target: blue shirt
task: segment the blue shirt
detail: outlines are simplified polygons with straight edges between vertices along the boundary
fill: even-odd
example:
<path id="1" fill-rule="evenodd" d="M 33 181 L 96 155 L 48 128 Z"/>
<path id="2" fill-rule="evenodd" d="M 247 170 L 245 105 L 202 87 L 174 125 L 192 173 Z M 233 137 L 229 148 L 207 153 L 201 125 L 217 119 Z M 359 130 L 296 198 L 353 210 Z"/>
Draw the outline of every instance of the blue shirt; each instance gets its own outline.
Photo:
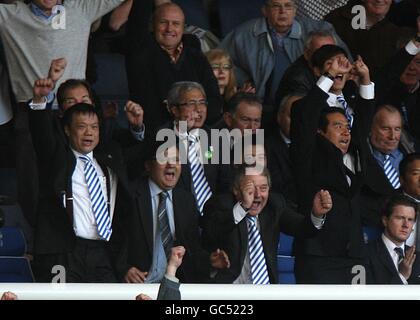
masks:
<path id="1" fill-rule="evenodd" d="M 31 10 L 34 15 L 46 21 L 51 22 L 52 20 L 57 14 L 52 13 L 50 16 L 46 15 L 43 10 L 32 2 L 29 5 Z M 58 1 L 57 4 L 59 4 Z"/>
<path id="2" fill-rule="evenodd" d="M 403 159 L 403 154 L 398 148 L 388 155 L 390 155 L 390 161 L 395 170 L 399 173 L 399 165 L 402 159 Z M 382 169 L 384 166 L 385 158 L 385 154 L 377 150 L 373 149 L 373 155 L 376 160 L 381 167 Z"/>
<path id="3" fill-rule="evenodd" d="M 158 215 L 159 195 L 163 190 L 159 187 L 151 180 L 149 178 L 149 186 L 152 205 L 152 210 L 151 214 L 153 215 L 153 233 L 154 237 L 153 246 L 153 258 L 149 273 L 144 283 L 159 283 L 165 275 L 167 264 L 167 260 L 161 239 L 161 235 L 159 227 L 158 219 Z M 174 214 L 172 200 L 172 190 L 167 191 L 169 196 L 166 200 L 166 205 L 169 224 L 171 231 L 173 239 L 175 240 L 175 231 Z"/>

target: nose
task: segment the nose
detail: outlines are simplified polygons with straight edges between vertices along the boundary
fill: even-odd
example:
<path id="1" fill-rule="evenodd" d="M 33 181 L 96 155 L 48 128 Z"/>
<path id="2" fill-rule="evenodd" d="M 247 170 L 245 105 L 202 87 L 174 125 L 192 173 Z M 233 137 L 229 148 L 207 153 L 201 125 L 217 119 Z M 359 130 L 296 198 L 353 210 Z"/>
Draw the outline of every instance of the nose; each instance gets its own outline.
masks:
<path id="1" fill-rule="evenodd" d="M 255 198 L 259 198 L 261 194 L 260 190 L 257 188 L 255 188 L 254 195 Z"/>

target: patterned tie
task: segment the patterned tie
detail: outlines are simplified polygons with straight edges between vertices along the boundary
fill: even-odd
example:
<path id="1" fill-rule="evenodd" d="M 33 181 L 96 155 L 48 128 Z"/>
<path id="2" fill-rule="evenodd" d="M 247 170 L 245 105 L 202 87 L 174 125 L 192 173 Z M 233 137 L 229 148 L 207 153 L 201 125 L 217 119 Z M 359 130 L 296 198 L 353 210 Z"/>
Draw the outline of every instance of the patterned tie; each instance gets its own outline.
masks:
<path id="1" fill-rule="evenodd" d="M 397 253 L 398 257 L 398 266 L 401 263 L 404 258 L 404 253 L 402 248 L 400 247 L 395 247 L 394 250 Z"/>
<path id="2" fill-rule="evenodd" d="M 204 205 L 208 199 L 212 196 L 212 192 L 209 186 L 206 178 L 204 173 L 204 169 L 202 164 L 199 159 L 197 152 L 197 144 L 198 142 L 195 136 L 190 134 L 188 137 L 189 142 L 188 157 L 189 162 L 190 166 L 193 185 L 194 189 L 194 193 L 199 211 L 202 216 L 203 210 Z"/>
<path id="3" fill-rule="evenodd" d="M 84 171 L 85 177 L 89 192 L 91 201 L 92 209 L 96 220 L 98 232 L 99 236 L 104 240 L 109 241 L 112 233 L 111 221 L 110 216 L 108 210 L 108 206 L 105 200 L 102 190 L 100 180 L 96 171 L 90 158 L 86 156 L 79 156 L 79 159 L 85 163 Z"/>
<path id="4" fill-rule="evenodd" d="M 269 279 L 263 248 L 261 237 L 259 232 L 256 226 L 256 216 L 246 216 L 248 229 L 248 241 L 252 280 L 253 284 L 270 284 Z"/>
<path id="5" fill-rule="evenodd" d="M 345 114 L 350 126 L 350 128 L 352 128 L 354 119 L 353 115 L 352 115 L 348 104 L 345 99 L 343 95 L 338 95 L 337 98 L 337 102 L 344 108 Z"/>
<path id="6" fill-rule="evenodd" d="M 167 213 L 166 200 L 168 198 L 168 194 L 166 191 L 159 194 L 158 217 L 160 233 L 163 246 L 167 258 L 171 257 L 170 256 L 171 250 L 173 243 L 173 239 L 169 225 L 169 221 Z"/>
<path id="7" fill-rule="evenodd" d="M 390 159 L 390 155 L 385 155 L 384 168 L 385 175 L 386 175 L 393 188 L 396 189 L 400 188 L 399 175 L 398 173 L 392 165 Z"/>

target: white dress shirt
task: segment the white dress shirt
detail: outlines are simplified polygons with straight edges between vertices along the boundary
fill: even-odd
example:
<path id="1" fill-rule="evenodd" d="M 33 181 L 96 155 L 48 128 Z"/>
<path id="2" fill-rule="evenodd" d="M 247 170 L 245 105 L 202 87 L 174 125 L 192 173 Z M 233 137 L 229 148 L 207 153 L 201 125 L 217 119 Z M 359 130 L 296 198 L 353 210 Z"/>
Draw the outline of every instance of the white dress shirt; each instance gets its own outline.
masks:
<path id="1" fill-rule="evenodd" d="M 391 257 L 397 272 L 403 283 L 404 284 L 408 284 L 408 283 L 404 276 L 400 273 L 399 272 L 398 265 L 399 257 L 395 250 L 393 250 L 397 247 L 399 247 L 402 249 L 404 254 L 405 254 L 405 245 L 399 246 L 395 245 L 392 241 L 385 236 L 385 234 L 382 234 L 382 240 L 388 252 Z"/>
<path id="2" fill-rule="evenodd" d="M 85 162 L 80 159 L 81 154 L 72 149 L 77 161 L 72 177 L 73 209 L 73 228 L 76 235 L 81 238 L 93 240 L 102 240 L 98 234 L 96 219 L 92 209 L 91 200 L 84 172 Z M 117 189 L 117 185 L 118 179 L 115 173 L 107 167 L 110 180 L 110 199 L 109 213 L 112 222 L 114 212 Z M 90 158 L 100 180 L 102 192 L 106 201 L 108 202 L 108 196 L 106 178 L 100 166 L 93 156 L 93 151 L 88 154 L 84 155 Z"/>

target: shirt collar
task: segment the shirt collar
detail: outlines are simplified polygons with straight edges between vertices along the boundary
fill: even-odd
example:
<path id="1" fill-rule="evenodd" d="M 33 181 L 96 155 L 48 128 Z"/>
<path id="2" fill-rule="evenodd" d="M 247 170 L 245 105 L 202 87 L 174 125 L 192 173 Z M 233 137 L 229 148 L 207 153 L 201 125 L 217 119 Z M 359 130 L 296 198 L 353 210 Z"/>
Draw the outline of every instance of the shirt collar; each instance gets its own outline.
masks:
<path id="1" fill-rule="evenodd" d="M 159 194 L 165 191 L 168 193 L 168 196 L 171 201 L 172 199 L 172 189 L 170 190 L 162 190 L 150 177 L 149 180 L 149 186 L 151 194 L 152 197 L 159 196 Z"/>
<path id="2" fill-rule="evenodd" d="M 89 161 L 93 161 L 93 151 L 92 151 L 87 154 L 82 154 L 78 152 L 72 148 L 71 149 L 76 158 L 76 159 L 80 159 L 78 158 L 82 156 L 85 157 L 87 157 L 91 160 Z"/>
<path id="3" fill-rule="evenodd" d="M 381 152 L 377 150 L 372 146 L 373 153 L 374 153 L 376 157 L 382 159 L 384 162 L 385 158 L 385 155 Z M 397 148 L 389 154 L 391 158 L 396 159 L 397 159 L 400 153 L 399 149 Z"/>
<path id="4" fill-rule="evenodd" d="M 420 203 L 420 199 L 418 199 L 408 194 L 404 191 L 403 194 L 413 200 L 414 202 L 419 204 Z"/>
<path id="5" fill-rule="evenodd" d="M 178 61 L 181 54 L 183 50 L 183 42 L 180 42 L 178 46 L 175 49 L 173 53 L 172 53 L 168 50 L 165 48 L 161 46 L 162 49 L 166 52 L 167 52 L 170 58 L 172 63 L 174 64 Z"/>
<path id="6" fill-rule="evenodd" d="M 288 145 L 292 144 L 291 143 L 291 142 L 290 138 L 287 138 L 284 133 L 283 133 L 281 129 L 279 129 L 280 134 L 284 142 Z"/>
<path id="7" fill-rule="evenodd" d="M 35 16 L 39 17 L 44 20 L 47 21 L 51 21 L 56 14 L 52 13 L 50 16 L 46 15 L 42 9 L 38 6 L 32 2 L 29 5 L 32 12 Z M 58 2 L 57 4 L 59 4 Z"/>
<path id="8" fill-rule="evenodd" d="M 397 247 L 401 248 L 402 249 L 404 254 L 405 254 L 405 247 L 404 243 L 400 246 L 399 246 L 394 243 L 383 233 L 382 234 L 382 239 L 387 249 L 390 253 L 395 253 L 394 249 Z"/>

